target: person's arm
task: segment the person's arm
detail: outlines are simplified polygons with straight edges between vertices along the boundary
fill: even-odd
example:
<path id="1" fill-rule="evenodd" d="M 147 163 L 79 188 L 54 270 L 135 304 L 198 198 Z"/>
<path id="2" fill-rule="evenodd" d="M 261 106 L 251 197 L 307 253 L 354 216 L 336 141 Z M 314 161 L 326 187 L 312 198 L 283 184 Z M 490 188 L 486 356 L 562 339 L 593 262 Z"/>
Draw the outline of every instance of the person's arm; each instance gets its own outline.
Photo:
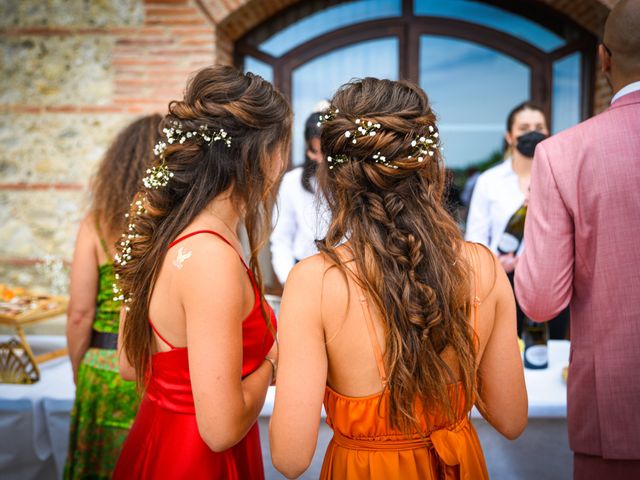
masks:
<path id="1" fill-rule="evenodd" d="M 281 284 L 284 285 L 288 275 L 295 264 L 295 257 L 293 251 L 295 235 L 298 227 L 297 224 L 294 205 L 296 201 L 292 192 L 290 178 L 285 177 L 282 183 L 278 196 L 278 200 L 277 204 L 278 208 L 274 209 L 273 224 L 273 229 L 270 239 L 270 247 L 272 258 L 272 264 L 276 275 Z"/>
<path id="2" fill-rule="evenodd" d="M 309 467 L 315 451 L 321 415 L 322 404 L 327 378 L 328 361 L 325 346 L 324 332 L 321 320 L 322 260 L 317 255 L 297 264 L 291 272 L 283 294 L 280 313 L 279 332 L 280 354 L 275 403 L 270 425 L 270 437 L 271 457 L 274 467 L 288 478 L 297 478 Z"/>
<path id="3" fill-rule="evenodd" d="M 466 222 L 465 236 L 465 240 L 482 244 L 490 248 L 490 231 L 491 223 L 488 194 L 486 182 L 486 178 L 481 175 L 478 179 L 472 195 L 469 207 L 469 211 Z"/>
<path id="4" fill-rule="evenodd" d="M 253 304 L 246 305 L 246 297 L 254 298 L 253 290 L 246 271 L 232 248 L 216 237 L 202 236 L 187 240 L 182 245 L 193 252 L 191 258 L 173 272 L 177 293 L 182 302 L 185 315 L 190 374 L 199 433 L 207 445 L 215 452 L 225 451 L 240 441 L 256 421 L 263 405 L 268 387 L 272 380 L 272 364 L 264 360 L 259 367 L 243 380 L 242 375 L 243 344 L 242 339 L 242 322 Z"/>
<path id="5" fill-rule="evenodd" d="M 574 227 L 572 219 L 559 192 L 549 161 L 544 144 L 540 144 L 536 149 L 533 165 L 529 203 L 525 228 L 525 241 L 526 247 L 518 262 L 515 283 L 516 293 L 521 309 L 532 319 L 538 321 L 547 321 L 555 317 L 569 304 L 573 291 L 574 245 Z"/>
<path id="6" fill-rule="evenodd" d="M 124 327 L 126 320 L 126 308 L 123 307 L 120 314 L 119 329 L 117 347 L 119 374 L 124 380 L 131 381 L 136 381 L 136 374 L 135 369 L 129 362 L 123 344 Z"/>
<path id="7" fill-rule="evenodd" d="M 482 401 L 482 405 L 477 404 L 482 415 L 497 431 L 510 440 L 517 438 L 525 429 L 528 419 L 528 403 L 523 366 L 518 344 L 515 303 L 511 286 L 496 257 L 486 261 L 488 254 L 482 254 L 483 261 L 480 268 L 486 278 L 488 272 L 495 273 L 495 284 L 483 302 L 482 310 L 487 313 L 480 315 L 480 323 L 486 322 L 494 309 L 494 320 L 480 361 L 478 375 L 480 379 L 479 397 Z M 492 281 L 485 278 L 484 285 L 491 285 Z M 479 329 L 487 326 L 479 324 Z M 486 287 L 481 290 L 487 291 Z"/>
<path id="8" fill-rule="evenodd" d="M 79 229 L 71 268 L 70 297 L 67 313 L 66 333 L 68 349 L 75 382 L 80 363 L 88 348 L 90 343 L 93 320 L 95 315 L 98 286 L 98 262 L 96 252 L 96 235 L 92 225 L 91 216 L 87 216 L 82 222 Z"/>

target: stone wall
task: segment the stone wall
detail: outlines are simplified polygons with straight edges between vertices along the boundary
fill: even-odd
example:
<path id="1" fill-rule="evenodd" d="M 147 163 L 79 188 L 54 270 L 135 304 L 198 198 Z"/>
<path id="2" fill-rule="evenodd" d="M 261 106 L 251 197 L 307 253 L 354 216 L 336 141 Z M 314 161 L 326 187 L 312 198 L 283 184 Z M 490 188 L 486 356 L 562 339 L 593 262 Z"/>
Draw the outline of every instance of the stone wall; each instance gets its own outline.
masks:
<path id="1" fill-rule="evenodd" d="M 71 260 L 78 223 L 84 214 L 88 203 L 87 184 L 109 143 L 120 128 L 142 114 L 165 111 L 169 100 L 181 97 L 189 73 L 214 62 L 215 57 L 214 26 L 207 11 L 196 1 L 82 0 L 3 0 L 0 8 L 0 282 L 52 288 L 60 275 L 56 266 Z M 54 265 L 43 265 L 43 259 L 49 259 Z"/>
<path id="2" fill-rule="evenodd" d="M 165 111 L 169 100 L 180 97 L 189 73 L 214 62 L 232 63 L 233 42 L 249 30 L 299 0 L 2 0 L 0 4 L 0 282 L 48 286 L 53 281 L 43 269 L 35 269 L 38 261 L 48 256 L 66 262 L 70 261 L 78 222 L 86 209 L 88 181 L 109 142 L 120 128 L 140 114 Z M 541 0 L 598 35 L 613 0 Z M 596 112 L 606 107 L 610 94 L 604 78 L 597 76 L 595 100 Z"/>

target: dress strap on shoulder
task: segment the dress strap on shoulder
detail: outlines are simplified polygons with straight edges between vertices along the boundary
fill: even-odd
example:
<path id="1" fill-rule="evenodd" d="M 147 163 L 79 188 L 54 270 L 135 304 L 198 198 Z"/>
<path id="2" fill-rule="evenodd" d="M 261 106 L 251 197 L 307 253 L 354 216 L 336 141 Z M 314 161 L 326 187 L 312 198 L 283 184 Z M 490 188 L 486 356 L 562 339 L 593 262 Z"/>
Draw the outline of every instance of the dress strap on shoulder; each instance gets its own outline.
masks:
<path id="1" fill-rule="evenodd" d="M 480 261 L 477 262 L 478 267 L 473 269 L 473 298 L 472 302 L 473 316 L 473 324 L 474 344 L 477 348 L 479 339 L 477 331 L 479 313 L 478 313 L 481 300 L 478 294 L 478 285 L 480 277 L 479 270 Z"/>
<path id="2" fill-rule="evenodd" d="M 386 387 L 388 380 L 384 363 L 381 346 L 378 340 L 376 331 L 371 316 L 369 303 L 363 289 L 356 282 L 356 286 L 359 296 L 359 300 L 365 319 L 376 362 L 380 376 L 383 388 Z"/>
<path id="3" fill-rule="evenodd" d="M 336 251 L 337 255 L 344 266 L 354 279 L 354 283 L 358 292 L 359 300 L 364 316 L 374 355 L 383 388 L 386 388 L 388 380 L 385 367 L 382 351 L 371 315 L 369 303 L 364 291 L 355 277 L 355 273 L 347 264 L 342 254 Z"/>
<path id="4" fill-rule="evenodd" d="M 173 350 L 177 348 L 167 340 L 156 328 L 153 323 L 151 319 L 149 317 L 148 321 L 152 329 L 159 338 Z"/>
<path id="5" fill-rule="evenodd" d="M 100 226 L 99 216 L 97 214 L 95 217 L 95 226 L 99 241 L 104 252 L 107 258 L 111 258 L 112 254 L 109 252 L 107 244 L 103 237 Z"/>

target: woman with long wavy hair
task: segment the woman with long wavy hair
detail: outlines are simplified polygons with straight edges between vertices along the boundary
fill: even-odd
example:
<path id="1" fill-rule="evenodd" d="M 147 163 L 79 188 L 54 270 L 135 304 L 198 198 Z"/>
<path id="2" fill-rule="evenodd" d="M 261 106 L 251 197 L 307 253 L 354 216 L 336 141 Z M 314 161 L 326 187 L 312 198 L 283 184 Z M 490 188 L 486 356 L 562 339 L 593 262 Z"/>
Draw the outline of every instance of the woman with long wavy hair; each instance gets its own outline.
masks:
<path id="1" fill-rule="evenodd" d="M 458 228 L 441 203 L 445 177 L 435 117 L 425 93 L 412 83 L 366 78 L 342 86 L 335 95 L 325 116 L 321 141 L 326 160 L 318 175 L 333 217 L 326 238 L 318 243 L 320 253 L 297 264 L 288 277 L 281 307 L 279 338 L 280 345 L 278 386 L 270 431 L 272 460 L 276 468 L 292 479 L 307 469 L 315 448 L 322 402 L 334 435 L 326 453 L 321 478 L 345 479 L 392 478 L 413 479 L 488 478 L 482 450 L 468 414 L 474 404 L 498 431 L 510 439 L 522 433 L 527 421 L 527 400 L 514 320 L 515 306 L 509 283 L 494 256 L 484 248 L 464 242 Z"/>
<path id="2" fill-rule="evenodd" d="M 290 139 L 291 111 L 284 97 L 261 77 L 241 73 L 230 67 L 215 66 L 201 70 L 189 82 L 183 100 L 171 102 L 164 123 L 165 141 L 157 144 L 154 150 L 158 159 L 144 180 L 145 186 L 130 209 L 129 230 L 122 238 L 118 261 L 116 294 L 127 306 L 126 318 L 121 322 L 120 349 L 120 372 L 124 378 L 135 378 L 144 393 L 140 408 L 115 470 L 115 479 L 144 478 L 264 478 L 257 419 L 269 385 L 275 378 L 277 356 L 274 343 L 275 316 L 263 297 L 258 253 L 267 238 L 277 186 L 286 164 Z M 246 228 L 250 248 L 248 265 L 243 261 L 242 246 L 236 234 L 241 223 Z"/>
<path id="3" fill-rule="evenodd" d="M 162 116 L 155 114 L 136 119 L 119 133 L 106 152 L 91 182 L 92 199 L 88 212 L 79 227 L 71 272 L 70 299 L 66 332 L 69 352 L 76 388 L 74 405 L 71 416 L 68 454 L 64 472 L 64 479 L 97 478 L 110 478 L 137 411 L 139 397 L 133 382 L 125 381 L 118 376 L 118 359 L 116 349 L 121 305 L 113 300 L 114 264 L 114 246 L 126 224 L 125 215 L 146 169 L 150 166 L 153 156 L 152 149 L 158 138 L 158 129 Z"/>

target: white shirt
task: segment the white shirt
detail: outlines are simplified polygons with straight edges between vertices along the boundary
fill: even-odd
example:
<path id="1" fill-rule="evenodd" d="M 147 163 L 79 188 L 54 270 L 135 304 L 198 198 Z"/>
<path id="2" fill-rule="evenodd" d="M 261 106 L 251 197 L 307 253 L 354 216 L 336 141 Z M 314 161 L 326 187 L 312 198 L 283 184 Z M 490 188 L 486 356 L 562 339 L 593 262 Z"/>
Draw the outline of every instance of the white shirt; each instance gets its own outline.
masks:
<path id="1" fill-rule="evenodd" d="M 640 90 L 640 81 L 638 81 L 627 85 L 618 91 L 614 96 L 611 101 L 611 105 L 612 104 L 616 101 L 623 96 L 639 90 Z"/>
<path id="2" fill-rule="evenodd" d="M 277 207 L 274 211 L 273 223 L 274 227 L 270 239 L 270 245 L 273 268 L 280 282 L 284 284 L 289 273 L 297 261 L 317 253 L 315 241 L 324 237 L 328 227 L 330 217 L 325 202 L 321 200 L 320 196 L 305 190 L 301 182 L 303 167 L 298 167 L 285 174 L 282 181 L 278 195 Z M 317 191 L 317 183 L 315 177 L 311 179 L 312 188 Z"/>
<path id="3" fill-rule="evenodd" d="M 510 218 L 524 202 L 525 198 L 520 188 L 517 174 L 513 171 L 511 157 L 481 174 L 478 178 L 471 200 L 467 219 L 465 240 L 482 243 L 497 254 L 497 246 Z"/>

